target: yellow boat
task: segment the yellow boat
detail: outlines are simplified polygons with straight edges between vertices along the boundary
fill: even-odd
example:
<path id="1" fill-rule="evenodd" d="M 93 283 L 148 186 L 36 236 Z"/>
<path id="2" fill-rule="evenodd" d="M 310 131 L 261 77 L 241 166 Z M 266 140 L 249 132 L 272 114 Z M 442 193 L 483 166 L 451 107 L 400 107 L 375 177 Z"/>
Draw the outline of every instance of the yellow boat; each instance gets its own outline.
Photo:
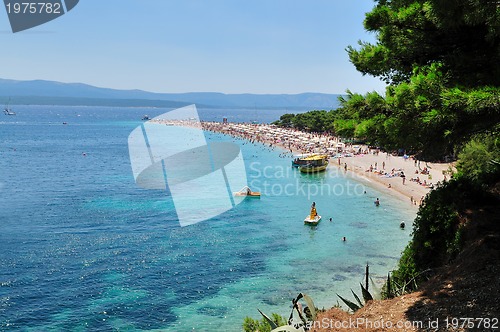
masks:
<path id="1" fill-rule="evenodd" d="M 302 159 L 305 163 L 304 165 L 299 166 L 299 170 L 304 173 L 313 173 L 325 171 L 329 164 L 328 157 L 327 155 L 315 155 L 310 157 Z"/>
<path id="2" fill-rule="evenodd" d="M 299 167 L 304 165 L 307 163 L 306 158 L 307 158 L 318 155 L 314 153 L 310 153 L 308 154 L 302 154 L 294 156 L 294 158 L 292 161 L 292 167 Z"/>

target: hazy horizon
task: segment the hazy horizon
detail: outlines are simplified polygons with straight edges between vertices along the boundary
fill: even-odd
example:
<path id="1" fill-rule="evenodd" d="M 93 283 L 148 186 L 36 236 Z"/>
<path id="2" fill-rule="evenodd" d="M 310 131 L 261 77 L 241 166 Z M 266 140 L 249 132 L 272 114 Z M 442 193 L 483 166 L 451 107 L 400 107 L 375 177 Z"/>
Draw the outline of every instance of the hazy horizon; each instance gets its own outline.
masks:
<path id="1" fill-rule="evenodd" d="M 344 2 L 323 0 L 290 2 L 282 0 L 270 1 L 257 0 L 250 2 L 221 0 L 209 2 L 191 0 L 183 1 L 108 1 L 85 0 L 65 15 L 38 27 L 15 34 L 11 33 L 6 11 L 0 11 L 0 40 L 9 49 L 0 56 L 4 64 L 3 77 L 16 80 L 31 80 L 38 79 L 68 83 L 79 82 L 95 86 L 116 89 L 137 89 L 158 93 L 217 92 L 228 94 L 296 94 L 306 92 L 342 94 L 348 89 L 355 92 L 384 91 L 385 84 L 378 79 L 361 75 L 349 61 L 345 48 L 349 45 L 357 45 L 358 40 L 374 41 L 374 36 L 363 29 L 364 16 L 375 4 L 370 0 Z"/>

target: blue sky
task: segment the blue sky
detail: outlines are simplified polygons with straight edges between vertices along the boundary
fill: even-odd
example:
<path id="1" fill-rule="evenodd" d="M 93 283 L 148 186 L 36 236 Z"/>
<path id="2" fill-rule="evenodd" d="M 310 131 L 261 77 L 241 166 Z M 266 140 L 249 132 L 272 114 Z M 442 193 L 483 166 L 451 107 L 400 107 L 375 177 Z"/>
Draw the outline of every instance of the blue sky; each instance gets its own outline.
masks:
<path id="1" fill-rule="evenodd" d="M 65 82 L 80 82 L 103 87 L 122 89 L 139 89 L 157 92 L 188 92 L 193 91 L 233 93 L 295 93 L 308 92 L 341 93 L 348 89 L 354 92 L 383 91 L 385 86 L 380 80 L 359 74 L 349 61 L 345 48 L 349 45 L 356 45 L 358 40 L 373 41 L 375 36 L 364 31 L 362 24 L 364 14 L 374 6 L 373 0 L 106 0 L 82 0 L 74 9 L 58 19 L 24 32 L 12 34 L 5 10 L 0 10 L 0 39 L 3 50 L 0 56 L 3 64 L 0 77 L 20 80 L 41 79 Z"/>

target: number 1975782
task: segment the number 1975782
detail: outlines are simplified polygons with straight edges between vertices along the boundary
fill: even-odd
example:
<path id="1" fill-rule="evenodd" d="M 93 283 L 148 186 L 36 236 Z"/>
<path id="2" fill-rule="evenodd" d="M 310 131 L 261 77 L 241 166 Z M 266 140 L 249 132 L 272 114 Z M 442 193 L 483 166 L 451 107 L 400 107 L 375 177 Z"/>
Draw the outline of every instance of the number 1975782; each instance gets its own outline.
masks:
<path id="1" fill-rule="evenodd" d="M 61 3 L 40 2 L 36 3 L 31 2 L 16 2 L 14 3 L 7 3 L 6 6 L 8 14 L 12 13 L 17 14 L 61 14 Z"/>

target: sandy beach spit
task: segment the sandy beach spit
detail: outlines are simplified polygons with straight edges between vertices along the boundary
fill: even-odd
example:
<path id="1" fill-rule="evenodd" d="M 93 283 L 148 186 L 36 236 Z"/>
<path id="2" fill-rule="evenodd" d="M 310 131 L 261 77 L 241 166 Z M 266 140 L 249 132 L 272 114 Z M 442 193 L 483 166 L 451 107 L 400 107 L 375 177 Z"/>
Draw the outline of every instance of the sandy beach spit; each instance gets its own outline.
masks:
<path id="1" fill-rule="evenodd" d="M 361 177 L 385 192 L 404 199 L 410 204 L 415 206 L 419 205 L 427 193 L 439 182 L 449 179 L 449 170 L 454 168 L 452 163 L 429 163 L 416 160 L 411 156 L 399 156 L 364 145 L 357 145 L 344 142 L 341 138 L 326 134 L 310 133 L 288 128 L 281 128 L 273 125 L 263 124 L 233 123 L 180 121 L 151 120 L 158 123 L 169 125 L 176 125 L 201 128 L 205 130 L 242 138 L 281 148 L 292 159 L 294 155 L 302 153 L 324 153 L 330 155 L 330 167 L 339 167 L 348 175 Z"/>

